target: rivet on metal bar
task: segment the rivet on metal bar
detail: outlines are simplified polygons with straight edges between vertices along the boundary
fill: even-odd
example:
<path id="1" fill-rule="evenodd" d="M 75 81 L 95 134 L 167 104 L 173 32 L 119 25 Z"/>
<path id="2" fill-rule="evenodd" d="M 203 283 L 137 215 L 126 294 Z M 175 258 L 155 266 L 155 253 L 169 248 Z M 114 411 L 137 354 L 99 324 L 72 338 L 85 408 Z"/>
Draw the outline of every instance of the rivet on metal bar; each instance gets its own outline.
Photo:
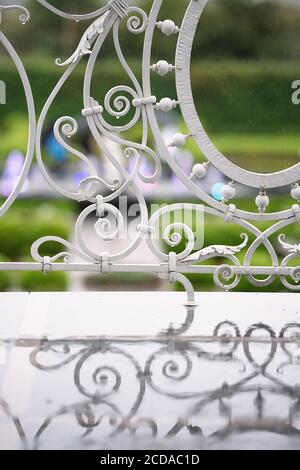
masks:
<path id="1" fill-rule="evenodd" d="M 299 223 L 300 225 L 300 206 L 298 204 L 294 204 L 292 207 L 297 223 Z"/>
<path id="2" fill-rule="evenodd" d="M 148 225 L 139 224 L 137 227 L 137 230 L 141 232 L 147 234 L 156 232 L 155 231 L 155 227 Z"/>
<path id="3" fill-rule="evenodd" d="M 103 215 L 105 211 L 105 207 L 104 200 L 102 195 L 98 195 L 96 198 L 96 207 L 97 205 L 96 213 L 97 217 L 101 218 Z"/>
<path id="4" fill-rule="evenodd" d="M 175 283 L 176 281 L 177 264 L 177 260 L 176 253 L 174 252 L 170 252 L 169 255 L 169 280 L 171 283 Z"/>
<path id="5" fill-rule="evenodd" d="M 229 206 L 226 214 L 224 219 L 225 223 L 231 223 L 233 219 L 236 210 L 236 206 L 233 204 L 229 204 Z"/>
<path id="6" fill-rule="evenodd" d="M 100 338 L 99 344 L 99 348 L 100 352 L 104 354 L 105 353 L 107 352 L 107 343 L 105 339 L 104 341 L 103 337 L 101 340 Z"/>
<path id="7" fill-rule="evenodd" d="M 93 106 L 89 108 L 84 108 L 82 111 L 82 115 L 86 117 L 89 116 L 97 115 L 103 113 L 103 107 L 100 105 L 96 105 L 98 106 Z"/>
<path id="8" fill-rule="evenodd" d="M 188 301 L 183 304 L 184 307 L 188 309 L 196 309 L 199 305 L 199 303 L 195 301 L 191 301 L 193 300 L 189 301 Z"/>
<path id="9" fill-rule="evenodd" d="M 108 3 L 110 6 L 117 14 L 120 18 L 125 18 L 127 15 L 128 5 L 126 1 L 122 0 L 110 0 Z"/>
<path id="10" fill-rule="evenodd" d="M 150 104 L 151 105 L 156 103 L 157 99 L 155 96 L 151 96 L 149 97 L 145 97 L 141 98 L 133 99 L 132 104 L 134 107 L 141 107 L 141 106 Z"/>
<path id="11" fill-rule="evenodd" d="M 109 273 L 109 254 L 107 252 L 103 252 L 101 256 L 101 271 L 104 275 L 105 274 Z"/>
<path id="12" fill-rule="evenodd" d="M 175 329 L 172 323 L 171 322 L 170 326 L 167 331 L 167 336 L 168 336 L 172 337 L 168 340 L 167 345 L 167 349 L 169 354 L 173 354 L 176 350 L 176 343 L 174 335 Z"/>
<path id="13" fill-rule="evenodd" d="M 47 351 L 49 343 L 49 339 L 45 334 L 40 340 L 40 347 L 41 351 Z"/>
<path id="14" fill-rule="evenodd" d="M 51 272 L 51 268 L 52 264 L 51 259 L 49 256 L 45 256 L 43 259 L 42 266 L 42 270 L 43 274 L 47 275 L 48 274 Z"/>

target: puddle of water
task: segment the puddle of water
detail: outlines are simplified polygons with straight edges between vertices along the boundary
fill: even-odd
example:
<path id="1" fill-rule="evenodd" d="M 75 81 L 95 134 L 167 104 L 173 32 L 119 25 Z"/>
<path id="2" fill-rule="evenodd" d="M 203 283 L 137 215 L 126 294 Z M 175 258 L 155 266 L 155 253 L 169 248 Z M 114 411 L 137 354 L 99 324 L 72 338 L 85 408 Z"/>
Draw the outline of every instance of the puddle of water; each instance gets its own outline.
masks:
<path id="1" fill-rule="evenodd" d="M 288 323 L 276 334 L 269 325 L 253 324 L 242 336 L 236 324 L 226 321 L 216 325 L 212 336 L 189 336 L 187 331 L 180 333 L 169 330 L 157 336 L 82 337 L 58 339 L 36 338 L 2 339 L 2 348 L 5 352 L 5 364 L 0 365 L 0 448 L 9 449 L 33 448 L 42 449 L 290 449 L 300 448 L 300 387 L 299 383 L 300 353 L 300 323 Z"/>

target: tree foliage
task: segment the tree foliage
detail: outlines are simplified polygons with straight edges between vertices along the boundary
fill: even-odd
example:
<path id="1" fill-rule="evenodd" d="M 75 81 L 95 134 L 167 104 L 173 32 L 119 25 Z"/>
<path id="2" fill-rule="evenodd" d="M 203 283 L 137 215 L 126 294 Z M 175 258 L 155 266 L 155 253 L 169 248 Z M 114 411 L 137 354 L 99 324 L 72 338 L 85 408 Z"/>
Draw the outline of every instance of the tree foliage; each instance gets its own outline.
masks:
<path id="1" fill-rule="evenodd" d="M 300 1 L 298 6 L 285 0 L 210 0 L 204 12 L 200 22 L 194 45 L 194 53 L 201 58 L 216 58 L 220 57 L 260 59 L 269 58 L 291 60 L 300 57 Z M 90 23 L 90 20 L 78 24 L 58 17 L 44 8 L 35 0 L 26 0 L 25 4 L 31 12 L 31 22 L 24 28 L 15 28 L 15 20 L 10 13 L 8 20 L 9 35 L 14 41 L 18 48 L 30 54 L 57 56 L 68 55 L 77 44 L 80 36 Z M 62 10 L 74 13 L 84 13 L 99 8 L 106 0 L 51 0 L 51 3 Z M 186 0 L 164 0 L 158 19 L 171 18 L 180 25 L 187 2 Z M 159 31 L 153 44 L 153 57 L 168 58 L 173 51 L 171 45 L 176 43 L 176 37 L 162 40 Z M 124 31 L 122 35 L 122 44 L 127 54 L 136 55 L 140 53 L 142 42 L 142 38 Z M 139 0 L 130 3 L 137 4 L 149 13 L 153 0 Z M 104 47 L 104 54 L 111 57 L 114 53 L 112 41 Z"/>

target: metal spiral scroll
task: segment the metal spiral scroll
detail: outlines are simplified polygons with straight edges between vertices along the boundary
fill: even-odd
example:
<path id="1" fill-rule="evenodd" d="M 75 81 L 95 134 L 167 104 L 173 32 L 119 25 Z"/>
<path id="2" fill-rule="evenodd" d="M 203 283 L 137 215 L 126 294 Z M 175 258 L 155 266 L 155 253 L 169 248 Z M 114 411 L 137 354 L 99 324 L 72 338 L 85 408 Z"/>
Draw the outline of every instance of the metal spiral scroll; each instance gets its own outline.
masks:
<path id="1" fill-rule="evenodd" d="M 68 21 L 87 21 L 87 27 L 70 57 L 61 57 L 55 62 L 62 70 L 62 75 L 45 103 L 36 127 L 36 154 L 39 167 L 48 184 L 63 197 L 89 204 L 78 217 L 75 229 L 75 244 L 54 236 L 43 237 L 32 245 L 33 263 L 14 263 L 14 269 L 40 270 L 47 274 L 54 270 L 97 272 L 150 272 L 172 282 L 180 282 L 187 292 L 187 319 L 192 317 L 196 306 L 193 287 L 186 274 L 210 274 L 216 287 L 227 291 L 236 288 L 244 277 L 257 288 L 266 287 L 279 278 L 285 288 L 294 291 L 300 291 L 300 267 L 296 265 L 300 250 L 296 240 L 287 239 L 283 242 L 283 236 L 290 225 L 300 223 L 300 188 L 298 184 L 300 177 L 300 164 L 278 173 L 262 174 L 247 171 L 234 164 L 213 145 L 202 124 L 194 105 L 190 73 L 192 45 L 197 26 L 208 0 L 190 0 L 181 24 L 176 25 L 171 19 L 161 17 L 161 8 L 165 0 L 153 0 L 150 13 L 124 0 L 111 0 L 95 11 L 82 14 L 72 14 L 59 9 L 46 0 L 37 0 L 44 9 Z M 43 129 L 50 109 L 78 64 L 86 59 L 82 108 L 77 111 L 85 117 L 91 135 L 104 157 L 114 166 L 117 176 L 113 178 L 99 174 L 90 159 L 71 143 L 79 128 L 74 116 L 59 116 L 54 126 L 54 135 L 59 143 L 85 166 L 88 175 L 72 191 L 60 185 L 49 171 L 44 161 L 41 140 Z M 236 239 L 229 245 L 211 245 L 197 250 L 193 228 L 187 223 L 168 224 L 160 235 L 157 228 L 161 219 L 167 213 L 174 215 L 178 211 L 202 212 L 224 221 L 224 237 L 229 224 L 239 225 L 242 241 Z M 198 204 L 184 204 L 179 202 L 160 209 L 150 216 L 144 195 L 138 183 L 159 184 L 161 180 L 161 162 L 165 162 L 190 192 L 192 198 L 200 200 Z M 106 90 L 102 103 L 97 96 L 92 96 L 91 89 L 95 64 L 101 61 L 102 45 L 109 40 L 113 42 L 116 57 L 124 71 L 124 82 Z M 15 51 L 1 31 L 1 39 L 19 71 L 27 98 L 30 127 L 28 151 L 22 175 L 15 189 L 0 210 L 0 215 L 4 213 L 20 191 L 32 159 L 35 129 L 33 100 L 27 76 Z M 110 243 L 124 228 L 122 215 L 116 207 L 119 199 L 129 189 L 134 196 L 140 211 L 135 236 L 122 251 L 110 251 Z M 125 25 L 125 34 L 133 34 L 144 41 L 140 80 L 127 62 L 120 35 L 121 24 Z M 222 202 L 216 201 L 203 190 L 201 184 L 209 164 L 217 168 L 229 179 L 224 188 Z M 170 149 L 183 147 L 188 139 L 194 139 L 207 161 L 193 165 L 189 171 L 183 170 Z M 158 113 L 181 112 L 186 125 L 186 133 L 175 135 L 168 143 L 164 141 L 158 119 Z M 234 204 L 239 188 L 235 183 L 257 189 L 257 212 L 250 212 L 239 209 L 238 201 Z M 163 57 L 152 58 L 152 44 L 154 40 L 167 41 L 172 35 L 178 38 L 174 62 L 170 63 Z M 285 186 L 291 195 L 291 206 L 277 213 L 269 211 L 270 196 L 268 189 Z M 126 257 L 135 251 L 145 237 L 151 250 L 159 261 L 154 265 L 126 263 Z M 155 73 L 160 81 L 168 74 L 173 74 L 178 96 L 154 96 L 152 89 L 152 78 Z M 96 251 L 84 241 L 83 228 L 87 218 L 94 217 L 94 230 L 97 237 L 107 242 L 107 249 Z M 58 242 L 63 248 L 55 257 L 40 256 L 40 247 L 48 241 Z M 269 266 L 254 266 L 254 256 L 262 246 L 271 261 Z M 107 144 L 108 140 L 119 145 L 131 169 L 116 158 Z M 139 142 L 129 141 L 125 132 L 142 123 L 142 136 Z M 26 22 L 30 17 L 24 7 L 0 7 L 1 20 L 7 10 L 16 9 L 21 13 L 21 21 Z M 143 159 L 152 163 L 151 174 L 143 174 Z M 270 226 L 262 231 L 255 224 L 263 221 L 268 222 Z M 156 147 L 151 146 L 149 136 L 154 138 Z M 74 255 L 82 261 L 75 264 Z M 205 263 L 215 257 L 214 264 Z M 4 263 L 0 264 L 2 269 L 8 269 Z"/>
<path id="2" fill-rule="evenodd" d="M 127 429 L 134 434 L 139 426 L 150 427 L 154 435 L 155 431 L 150 420 L 136 419 L 135 417 L 143 401 L 146 389 L 146 381 L 142 368 L 133 355 L 115 345 L 105 341 L 87 342 L 83 340 L 67 342 L 58 340 L 56 341 L 44 341 L 42 345 L 34 349 L 30 355 L 30 361 L 33 366 L 44 372 L 59 369 L 75 361 L 74 375 L 74 383 L 80 394 L 84 397 L 86 401 L 63 407 L 45 420 L 38 430 L 35 436 L 35 447 L 37 447 L 40 439 L 47 429 L 57 417 L 68 414 L 74 414 L 80 427 L 85 429 L 85 436 L 108 419 L 112 435 L 120 433 Z M 117 366 L 110 363 L 115 356 L 116 364 L 125 359 L 134 372 L 137 383 L 137 395 L 133 399 L 128 411 L 124 412 L 115 401 L 120 393 L 125 377 Z M 54 356 L 54 363 L 49 363 L 49 352 Z M 95 369 L 91 369 L 93 359 L 96 364 Z M 87 377 L 91 379 L 89 385 L 85 384 Z M 55 360 L 56 355 L 60 360 Z M 130 399 L 128 395 L 127 399 L 128 403 Z"/>

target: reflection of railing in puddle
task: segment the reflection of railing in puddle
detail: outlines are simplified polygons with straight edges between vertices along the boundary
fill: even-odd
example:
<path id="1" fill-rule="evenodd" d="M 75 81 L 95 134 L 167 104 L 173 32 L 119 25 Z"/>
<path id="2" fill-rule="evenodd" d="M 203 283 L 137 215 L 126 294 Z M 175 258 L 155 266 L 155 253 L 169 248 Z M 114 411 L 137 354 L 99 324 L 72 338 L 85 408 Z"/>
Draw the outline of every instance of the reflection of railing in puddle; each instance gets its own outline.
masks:
<path id="1" fill-rule="evenodd" d="M 204 436 L 200 425 L 193 425 L 195 416 L 201 424 L 201 415 L 209 405 L 217 404 L 217 412 L 224 421 L 222 427 L 209 436 L 221 439 L 235 432 L 242 433 L 248 431 L 266 431 L 288 436 L 300 433 L 295 421 L 300 411 L 300 385 L 283 379 L 284 368 L 300 365 L 298 342 L 300 338 L 300 323 L 290 323 L 285 325 L 277 336 L 270 326 L 261 323 L 250 326 L 243 336 L 235 323 L 224 321 L 216 326 L 211 336 L 178 336 L 170 331 L 155 337 L 96 337 L 49 340 L 19 339 L 15 346 L 32 348 L 29 361 L 33 367 L 43 372 L 56 371 L 74 363 L 73 377 L 75 386 L 83 400 L 61 407 L 45 418 L 35 435 L 34 447 L 39 448 L 41 439 L 57 418 L 69 415 L 74 416 L 78 425 L 83 429 L 85 437 L 105 423 L 110 428 L 106 437 L 119 437 L 126 431 L 131 435 L 141 430 L 149 430 L 152 438 L 172 438 L 185 429 L 192 436 Z M 142 415 L 141 406 L 146 394 L 149 390 L 162 400 L 180 401 L 180 409 L 173 423 L 164 435 L 160 434 L 158 419 Z M 136 388 L 136 395 L 128 412 L 124 413 L 121 408 L 114 400 L 120 393 L 124 379 L 131 380 Z M 267 409 L 270 396 L 288 399 L 286 418 L 276 416 L 276 409 Z M 19 419 L 14 417 L 6 402 L 0 401 L 0 407 L 13 421 L 23 445 L 27 446 L 25 433 Z M 245 415 L 235 419 L 234 398 L 247 397 L 247 406 L 252 409 L 251 417 Z M 238 365 L 237 372 L 241 377 L 229 381 L 224 368 L 225 364 Z M 218 367 L 218 386 L 212 386 L 209 382 L 209 372 L 213 363 Z M 205 361 L 205 377 L 199 373 L 201 361 Z M 95 390 L 91 390 L 84 382 L 89 379 Z M 140 361 L 136 348 L 143 351 Z M 190 390 L 182 390 L 184 385 L 191 386 Z M 207 388 L 201 391 L 204 381 Z M 274 364 L 276 355 L 279 365 Z M 186 411 L 182 408 L 186 402 Z"/>
<path id="2" fill-rule="evenodd" d="M 8 404 L 5 400 L 1 399 L 0 400 L 0 410 L 2 410 L 5 416 L 12 420 L 21 442 L 25 448 L 28 448 L 27 439 L 26 440 L 26 435 L 21 422 L 19 418 L 13 414 L 13 413 Z"/>

